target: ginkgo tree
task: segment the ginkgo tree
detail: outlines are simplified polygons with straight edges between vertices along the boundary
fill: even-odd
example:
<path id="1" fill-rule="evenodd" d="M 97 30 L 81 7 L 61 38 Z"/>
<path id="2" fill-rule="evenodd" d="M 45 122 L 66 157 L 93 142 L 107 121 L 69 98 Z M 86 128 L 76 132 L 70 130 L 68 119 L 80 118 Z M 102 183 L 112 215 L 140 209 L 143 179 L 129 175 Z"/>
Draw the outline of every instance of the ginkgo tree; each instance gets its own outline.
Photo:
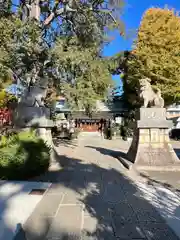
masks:
<path id="1" fill-rule="evenodd" d="M 135 77 L 138 78 L 146 76 L 151 78 L 152 81 L 151 84 L 161 89 L 164 98 L 167 105 L 176 102 L 180 101 L 180 18 L 174 10 L 155 8 L 151 8 L 146 11 L 142 19 L 140 27 L 138 32 L 138 36 L 134 53 L 136 57 L 134 61 L 130 62 L 130 71 L 135 72 Z M 133 68 L 133 64 L 135 64 L 134 70 Z"/>
<path id="2" fill-rule="evenodd" d="M 146 77 L 150 78 L 152 86 L 160 88 L 166 104 L 167 105 L 180 101 L 180 18 L 177 11 L 166 8 L 163 9 L 159 8 L 150 8 L 143 14 L 137 36 L 131 51 L 117 55 L 114 59 L 114 67 L 118 73 L 122 74 L 123 87 L 124 91 L 123 96 L 129 106 L 133 108 L 139 106 L 138 91 L 138 87 L 139 79 Z"/>

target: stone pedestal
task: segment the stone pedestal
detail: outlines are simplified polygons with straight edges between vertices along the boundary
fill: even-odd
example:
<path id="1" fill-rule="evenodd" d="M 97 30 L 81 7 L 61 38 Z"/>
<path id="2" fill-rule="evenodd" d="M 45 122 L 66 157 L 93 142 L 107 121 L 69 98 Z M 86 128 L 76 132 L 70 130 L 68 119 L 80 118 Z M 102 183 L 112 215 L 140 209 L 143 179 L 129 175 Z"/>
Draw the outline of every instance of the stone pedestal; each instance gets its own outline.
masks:
<path id="1" fill-rule="evenodd" d="M 54 122 L 50 119 L 50 111 L 48 108 L 44 107 L 28 106 L 24 104 L 19 104 L 18 107 L 14 113 L 14 122 L 16 127 L 24 129 L 24 130 L 35 129 L 38 135 L 50 146 L 54 145 L 53 144 L 52 141 L 51 130 L 54 126 Z"/>
<path id="2" fill-rule="evenodd" d="M 42 127 L 46 127 L 47 123 L 49 125 L 46 120 L 46 119 L 49 120 L 50 118 L 50 110 L 47 108 L 43 106 L 42 107 L 32 106 L 28 106 L 22 103 L 19 103 L 17 108 L 14 112 L 14 117 L 13 115 L 15 125 L 23 127 L 32 126 L 38 125 L 38 126 L 42 125 Z"/>
<path id="3" fill-rule="evenodd" d="M 137 120 L 133 138 L 132 143 L 127 154 L 127 158 L 131 164 L 131 167 L 138 170 L 165 171 L 180 171 L 180 161 L 176 155 L 171 145 L 168 132 L 169 132 L 169 129 L 172 125 L 171 121 L 166 120 L 166 108 L 141 108 L 137 113 L 136 118 Z"/>

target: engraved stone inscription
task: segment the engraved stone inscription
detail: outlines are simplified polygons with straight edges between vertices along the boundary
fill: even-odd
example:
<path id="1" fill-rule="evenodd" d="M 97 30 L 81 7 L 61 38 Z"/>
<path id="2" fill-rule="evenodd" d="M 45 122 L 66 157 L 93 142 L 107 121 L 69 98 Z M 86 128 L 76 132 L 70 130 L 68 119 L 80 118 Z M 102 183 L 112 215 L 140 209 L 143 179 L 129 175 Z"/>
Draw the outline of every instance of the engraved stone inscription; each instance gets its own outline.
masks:
<path id="1" fill-rule="evenodd" d="M 166 118 L 166 109 L 164 108 L 160 109 L 152 108 L 145 108 L 147 109 L 141 108 L 140 111 L 140 119 L 143 120 L 165 120 Z"/>

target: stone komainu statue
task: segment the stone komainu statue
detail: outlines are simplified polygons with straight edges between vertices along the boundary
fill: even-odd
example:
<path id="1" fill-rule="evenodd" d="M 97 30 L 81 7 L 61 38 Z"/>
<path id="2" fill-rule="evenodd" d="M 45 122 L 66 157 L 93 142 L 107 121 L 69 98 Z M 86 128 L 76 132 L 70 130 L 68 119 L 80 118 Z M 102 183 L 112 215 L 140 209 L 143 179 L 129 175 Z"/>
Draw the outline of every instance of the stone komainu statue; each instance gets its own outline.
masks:
<path id="1" fill-rule="evenodd" d="M 150 83 L 152 79 L 146 78 L 143 79 L 139 80 L 140 89 L 139 94 L 140 99 L 144 102 L 142 107 L 148 108 L 146 107 L 152 107 L 163 108 L 164 106 L 164 100 L 161 96 L 161 92 L 159 88 L 156 91 L 152 89 L 152 87 Z"/>

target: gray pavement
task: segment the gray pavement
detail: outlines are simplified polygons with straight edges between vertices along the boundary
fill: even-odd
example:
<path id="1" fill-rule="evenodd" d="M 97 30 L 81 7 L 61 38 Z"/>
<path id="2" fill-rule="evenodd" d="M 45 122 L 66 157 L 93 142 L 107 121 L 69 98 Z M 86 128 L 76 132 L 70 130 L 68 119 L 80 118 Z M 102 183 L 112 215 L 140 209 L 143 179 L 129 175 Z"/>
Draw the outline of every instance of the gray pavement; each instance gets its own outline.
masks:
<path id="1" fill-rule="evenodd" d="M 166 222 L 166 217 L 170 215 L 172 220 L 175 212 L 180 205 L 180 198 L 174 204 L 175 207 L 170 211 L 168 203 L 166 215 L 160 214 L 155 205 L 161 205 L 155 191 L 157 186 L 162 183 L 151 179 L 151 176 L 141 178 L 131 177 L 115 157 L 116 157 L 119 151 L 125 152 L 129 148 L 129 143 L 118 140 L 110 141 L 94 137 L 83 137 L 71 145 L 65 144 L 58 147 L 56 158 L 57 164 L 54 164 L 50 172 L 35 180 L 52 182 L 51 186 L 46 193 L 20 231 L 14 240 L 99 240 L 129 240 L 133 239 L 140 240 L 177 240 L 179 239 Z M 175 198 L 178 198 L 178 189 L 172 186 L 171 192 L 166 194 L 177 194 Z M 157 200 L 152 205 L 151 203 L 152 198 Z M 162 185 L 161 193 L 166 188 Z M 173 181 L 177 183 L 177 178 Z M 143 185 L 145 181 L 147 185 Z M 149 184 L 150 180 L 152 184 Z M 178 217 L 180 221 L 180 215 Z"/>

